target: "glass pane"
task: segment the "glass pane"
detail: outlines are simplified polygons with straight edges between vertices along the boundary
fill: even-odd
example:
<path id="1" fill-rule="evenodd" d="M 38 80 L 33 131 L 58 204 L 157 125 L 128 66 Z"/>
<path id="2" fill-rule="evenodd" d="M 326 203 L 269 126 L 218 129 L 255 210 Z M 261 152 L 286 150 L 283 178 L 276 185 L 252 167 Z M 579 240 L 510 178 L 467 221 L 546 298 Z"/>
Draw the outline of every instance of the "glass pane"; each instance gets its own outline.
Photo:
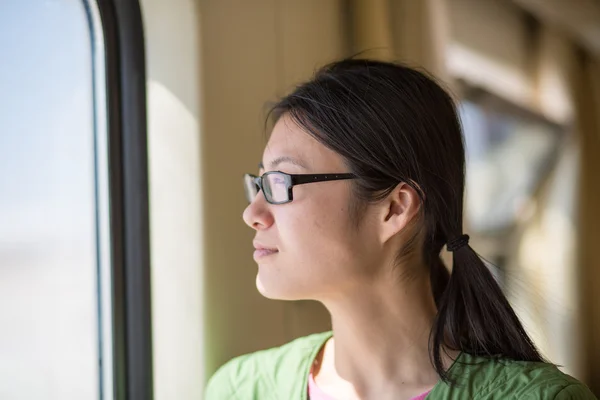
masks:
<path id="1" fill-rule="evenodd" d="M 96 170 L 92 38 L 85 3 L 73 0 L 0 1 L 0 48 L 3 52 L 0 69 L 0 240 L 0 399 L 100 399 L 100 338 L 98 260 L 103 251 L 98 245 L 98 222 L 107 210 L 97 208 L 96 175 L 107 176 Z"/>
<path id="2" fill-rule="evenodd" d="M 283 202 L 288 200 L 288 189 L 289 187 L 287 182 L 285 176 L 275 173 L 272 173 L 265 175 L 267 180 L 265 190 L 270 194 L 273 201 L 276 202 Z"/>
<path id="3" fill-rule="evenodd" d="M 244 177 L 244 187 L 246 198 L 249 203 L 251 203 L 256 196 L 258 192 L 258 188 L 256 184 L 255 184 L 252 176 L 246 175 Z"/>

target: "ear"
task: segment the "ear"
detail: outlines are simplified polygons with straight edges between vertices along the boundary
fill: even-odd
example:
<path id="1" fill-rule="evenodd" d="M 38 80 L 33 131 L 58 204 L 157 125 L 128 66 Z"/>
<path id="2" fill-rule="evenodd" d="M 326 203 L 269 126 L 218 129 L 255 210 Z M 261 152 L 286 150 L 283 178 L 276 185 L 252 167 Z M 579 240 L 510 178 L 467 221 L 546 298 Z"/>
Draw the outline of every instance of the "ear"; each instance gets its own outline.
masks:
<path id="1" fill-rule="evenodd" d="M 401 181 L 394 189 L 380 204 L 379 233 L 381 243 L 386 242 L 404 229 L 416 218 L 421 206 L 421 200 L 418 193 L 414 188 Z"/>

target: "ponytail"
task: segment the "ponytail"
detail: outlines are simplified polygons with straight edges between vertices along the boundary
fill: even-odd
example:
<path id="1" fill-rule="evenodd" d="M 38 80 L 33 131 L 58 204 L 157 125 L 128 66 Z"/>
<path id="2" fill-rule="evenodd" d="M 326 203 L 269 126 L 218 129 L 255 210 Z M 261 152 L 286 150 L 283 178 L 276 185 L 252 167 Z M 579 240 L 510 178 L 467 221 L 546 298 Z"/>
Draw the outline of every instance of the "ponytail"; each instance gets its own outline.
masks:
<path id="1" fill-rule="evenodd" d="M 435 369 L 444 381 L 450 380 L 443 366 L 441 354 L 443 345 L 477 356 L 500 357 L 523 361 L 544 361 L 534 344 L 529 337 L 494 277 L 478 255 L 468 244 L 469 235 L 463 235 L 447 243 L 447 250 L 453 252 L 453 269 L 445 289 L 438 303 L 438 313 L 432 328 L 432 356 Z"/>
<path id="2" fill-rule="evenodd" d="M 432 291 L 435 303 L 439 310 L 441 300 L 446 288 L 447 288 L 450 277 L 449 272 L 439 255 L 437 255 L 432 258 L 431 263 L 430 281 L 431 283 Z"/>

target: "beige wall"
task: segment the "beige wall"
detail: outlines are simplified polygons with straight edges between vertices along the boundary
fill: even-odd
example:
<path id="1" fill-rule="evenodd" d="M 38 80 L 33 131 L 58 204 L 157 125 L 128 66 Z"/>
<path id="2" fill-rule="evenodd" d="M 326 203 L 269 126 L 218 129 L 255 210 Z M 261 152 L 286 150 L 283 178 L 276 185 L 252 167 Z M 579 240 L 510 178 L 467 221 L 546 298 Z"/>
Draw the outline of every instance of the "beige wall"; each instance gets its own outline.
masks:
<path id="1" fill-rule="evenodd" d="M 203 390 L 204 368 L 202 297 L 203 238 L 201 209 L 203 204 L 200 159 L 201 144 L 200 117 L 200 67 L 197 13 L 192 2 L 181 0 L 141 0 L 146 39 L 149 171 L 150 189 L 151 269 L 154 386 L 155 400 L 201 399 Z"/>

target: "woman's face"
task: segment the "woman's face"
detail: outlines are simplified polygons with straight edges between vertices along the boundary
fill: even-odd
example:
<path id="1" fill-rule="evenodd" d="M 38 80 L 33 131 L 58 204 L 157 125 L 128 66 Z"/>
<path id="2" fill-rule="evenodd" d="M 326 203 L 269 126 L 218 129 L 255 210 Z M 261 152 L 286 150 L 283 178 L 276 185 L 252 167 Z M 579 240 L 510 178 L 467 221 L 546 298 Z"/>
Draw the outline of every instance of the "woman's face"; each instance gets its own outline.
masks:
<path id="1" fill-rule="evenodd" d="M 276 252 L 256 251 L 254 257 L 258 265 L 257 287 L 261 294 L 269 298 L 290 300 L 309 299 L 319 300 L 350 292 L 373 273 L 368 266 L 378 265 L 380 249 L 374 224 L 369 223 L 369 210 L 366 211 L 358 227 L 351 219 L 350 207 L 352 198 L 351 179 L 304 184 L 293 187 L 293 202 L 279 205 L 268 204 L 261 191 L 243 213 L 244 221 L 256 231 L 254 242 L 255 248 L 276 248 Z M 299 128 L 288 116 L 284 114 L 275 126 L 263 154 L 261 174 L 270 171 L 280 171 L 292 174 L 347 173 L 347 169 L 339 155 L 323 145 Z"/>

